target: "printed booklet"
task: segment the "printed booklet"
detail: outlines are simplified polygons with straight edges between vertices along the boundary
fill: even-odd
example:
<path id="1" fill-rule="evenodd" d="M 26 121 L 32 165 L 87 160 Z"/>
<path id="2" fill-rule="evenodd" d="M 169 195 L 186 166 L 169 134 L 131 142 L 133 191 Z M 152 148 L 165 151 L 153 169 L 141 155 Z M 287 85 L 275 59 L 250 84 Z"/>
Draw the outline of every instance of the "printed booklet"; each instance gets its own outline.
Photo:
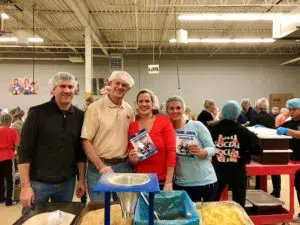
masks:
<path id="1" fill-rule="evenodd" d="M 189 152 L 189 146 L 197 144 L 195 133 L 196 132 L 188 131 L 176 131 L 176 155 L 182 157 L 194 157 L 194 155 L 193 154 Z"/>
<path id="2" fill-rule="evenodd" d="M 145 129 L 142 129 L 135 134 L 129 137 L 130 141 L 135 149 L 138 151 L 138 160 L 141 161 L 146 159 L 153 155 L 157 152 L 157 150 L 151 138 L 148 133 Z"/>

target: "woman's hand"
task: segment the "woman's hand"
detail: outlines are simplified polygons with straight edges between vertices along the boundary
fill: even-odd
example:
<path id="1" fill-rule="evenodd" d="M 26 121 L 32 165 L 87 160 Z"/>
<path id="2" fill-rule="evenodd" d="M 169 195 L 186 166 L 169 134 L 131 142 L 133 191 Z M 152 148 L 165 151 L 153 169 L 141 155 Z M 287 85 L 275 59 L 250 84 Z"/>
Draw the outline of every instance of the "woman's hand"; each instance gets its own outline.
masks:
<path id="1" fill-rule="evenodd" d="M 165 182 L 163 189 L 165 191 L 169 191 L 173 190 L 173 187 L 172 182 Z"/>
<path id="2" fill-rule="evenodd" d="M 190 145 L 189 148 L 190 153 L 191 153 L 196 156 L 203 159 L 207 157 L 208 153 L 206 149 L 205 149 L 198 148 L 200 147 L 194 144 L 192 145 Z"/>
<path id="3" fill-rule="evenodd" d="M 138 162 L 138 151 L 135 149 L 131 150 L 130 149 L 128 156 L 130 162 L 134 163 L 134 164 Z"/>

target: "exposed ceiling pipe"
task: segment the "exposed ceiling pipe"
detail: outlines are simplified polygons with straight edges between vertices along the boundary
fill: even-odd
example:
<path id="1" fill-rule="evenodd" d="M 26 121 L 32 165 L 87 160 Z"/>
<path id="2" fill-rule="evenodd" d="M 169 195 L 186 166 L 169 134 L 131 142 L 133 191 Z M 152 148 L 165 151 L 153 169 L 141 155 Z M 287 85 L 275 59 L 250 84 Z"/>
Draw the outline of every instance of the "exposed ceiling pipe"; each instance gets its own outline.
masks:
<path id="1" fill-rule="evenodd" d="M 0 60 L 19 60 L 32 61 L 32 57 L 23 57 L 25 58 L 21 57 L 0 57 Z M 37 58 L 34 60 L 43 61 L 69 61 L 69 58 Z"/>
<path id="2" fill-rule="evenodd" d="M 204 4 L 198 3 L 200 4 L 183 4 L 165 5 L 166 4 L 159 5 L 155 5 L 149 4 L 144 6 L 147 7 L 220 7 L 218 8 L 223 7 L 299 7 L 300 5 L 299 3 L 282 4 L 270 3 L 254 4 L 248 3 L 250 4 Z"/>
<path id="3" fill-rule="evenodd" d="M 76 5 L 74 0 L 66 0 L 64 1 L 67 5 L 67 6 L 71 8 L 75 13 L 75 14 L 81 23 L 83 25 L 86 27 L 90 27 L 92 36 L 93 38 L 102 50 L 105 55 L 108 56 L 109 56 L 108 52 L 107 51 L 104 47 L 97 34 L 94 26 L 95 22 L 91 19 L 93 18 L 86 18 L 89 17 L 89 12 L 87 8 L 82 0 L 78 1 L 78 0 L 75 2 L 77 3 Z M 77 5 L 79 4 L 80 6 Z"/>
<path id="4" fill-rule="evenodd" d="M 204 53 L 182 53 L 184 52 L 173 53 L 163 52 L 161 53 L 158 52 L 154 54 L 161 55 L 206 55 L 208 56 L 212 53 L 206 52 L 208 53 L 202 52 Z M 256 55 L 261 55 L 261 53 L 244 53 L 240 54 L 235 52 L 225 53 L 220 52 L 218 53 L 213 54 L 216 55 L 232 55 L 239 56 Z M 132 52 L 134 53 L 121 53 L 124 55 L 152 55 L 153 53 L 148 52 L 146 53 Z M 269 53 L 266 55 L 291 55 L 290 51 L 285 53 L 283 52 L 279 53 Z"/>
<path id="5" fill-rule="evenodd" d="M 136 39 L 136 46 L 132 46 L 126 47 L 128 46 L 122 47 L 115 46 L 103 47 L 106 49 L 123 49 L 127 50 L 125 49 L 132 50 L 130 49 L 137 50 L 139 47 L 139 28 L 138 11 L 138 7 L 137 2 L 136 0 L 134 1 L 135 7 L 135 11 L 134 9 L 135 17 L 135 23 Z"/>
<path id="6" fill-rule="evenodd" d="M 300 57 L 296 57 L 298 58 L 295 58 L 291 60 L 289 60 L 285 62 L 280 64 L 282 66 L 292 63 L 296 62 L 300 60 Z"/>

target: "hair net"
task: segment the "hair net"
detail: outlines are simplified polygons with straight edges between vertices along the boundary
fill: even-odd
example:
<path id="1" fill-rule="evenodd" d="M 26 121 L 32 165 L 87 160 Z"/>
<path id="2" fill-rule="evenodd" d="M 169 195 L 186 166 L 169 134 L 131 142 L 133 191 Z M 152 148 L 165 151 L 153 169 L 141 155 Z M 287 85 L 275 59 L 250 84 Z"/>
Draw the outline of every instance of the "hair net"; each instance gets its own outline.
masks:
<path id="1" fill-rule="evenodd" d="M 128 84 L 130 88 L 134 86 L 135 83 L 134 80 L 128 72 L 124 71 L 113 71 L 108 79 L 110 81 L 117 79 L 120 79 L 124 81 Z"/>
<path id="2" fill-rule="evenodd" d="M 54 88 L 58 85 L 60 81 L 71 81 L 74 85 L 75 89 L 78 83 L 75 78 L 71 73 L 67 72 L 59 72 L 55 74 L 54 75 L 49 81 L 49 85 L 50 84 L 52 88 Z"/>
<path id="3" fill-rule="evenodd" d="M 223 119 L 230 120 L 236 120 L 240 114 L 242 110 L 240 104 L 236 101 L 232 100 L 228 100 L 227 102 L 226 100 L 222 107 L 221 112 L 221 116 Z"/>
<path id="4" fill-rule="evenodd" d="M 180 96 L 171 96 L 173 97 L 169 97 L 166 102 L 166 109 L 168 108 L 168 104 L 171 102 L 175 101 L 176 102 L 180 102 L 184 111 L 185 111 L 186 107 L 184 99 Z"/>
<path id="5" fill-rule="evenodd" d="M 291 108 L 300 108 L 300 98 L 293 98 L 295 99 L 291 99 L 286 102 L 286 108 L 290 109 Z"/>

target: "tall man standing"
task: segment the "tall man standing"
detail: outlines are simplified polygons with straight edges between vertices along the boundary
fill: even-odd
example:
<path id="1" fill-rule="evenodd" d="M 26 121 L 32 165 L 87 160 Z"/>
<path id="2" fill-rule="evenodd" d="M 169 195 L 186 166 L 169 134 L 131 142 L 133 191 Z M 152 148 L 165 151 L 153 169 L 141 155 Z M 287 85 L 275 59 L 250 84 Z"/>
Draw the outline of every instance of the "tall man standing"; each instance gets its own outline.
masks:
<path id="1" fill-rule="evenodd" d="M 109 90 L 107 95 L 103 98 L 96 101 L 90 105 L 85 113 L 81 136 L 83 139 L 83 147 L 89 161 L 88 166 L 87 178 L 88 190 L 91 201 L 104 202 L 104 195 L 102 194 L 98 195 L 92 192 L 93 188 L 99 179 L 101 174 L 113 172 L 131 172 L 127 159 L 128 133 L 128 127 L 134 116 L 131 106 L 126 102 L 123 99 L 125 95 L 131 88 L 135 84 L 133 79 L 126 71 L 114 71 L 109 78 Z"/>
<path id="2" fill-rule="evenodd" d="M 21 194 L 20 199 L 24 207 L 23 213 L 28 212 L 31 207 L 36 204 L 46 202 L 50 199 L 53 202 L 71 202 L 73 197 L 77 167 L 79 171 L 79 181 L 77 187 L 77 197 L 81 197 L 85 190 L 85 167 L 86 157 L 82 149 L 80 136 L 83 119 L 83 112 L 72 105 L 72 101 L 77 82 L 72 74 L 65 72 L 58 72 L 51 80 L 53 97 L 50 101 L 40 105 L 31 108 L 22 130 L 19 151 L 19 168 L 21 183 Z"/>

